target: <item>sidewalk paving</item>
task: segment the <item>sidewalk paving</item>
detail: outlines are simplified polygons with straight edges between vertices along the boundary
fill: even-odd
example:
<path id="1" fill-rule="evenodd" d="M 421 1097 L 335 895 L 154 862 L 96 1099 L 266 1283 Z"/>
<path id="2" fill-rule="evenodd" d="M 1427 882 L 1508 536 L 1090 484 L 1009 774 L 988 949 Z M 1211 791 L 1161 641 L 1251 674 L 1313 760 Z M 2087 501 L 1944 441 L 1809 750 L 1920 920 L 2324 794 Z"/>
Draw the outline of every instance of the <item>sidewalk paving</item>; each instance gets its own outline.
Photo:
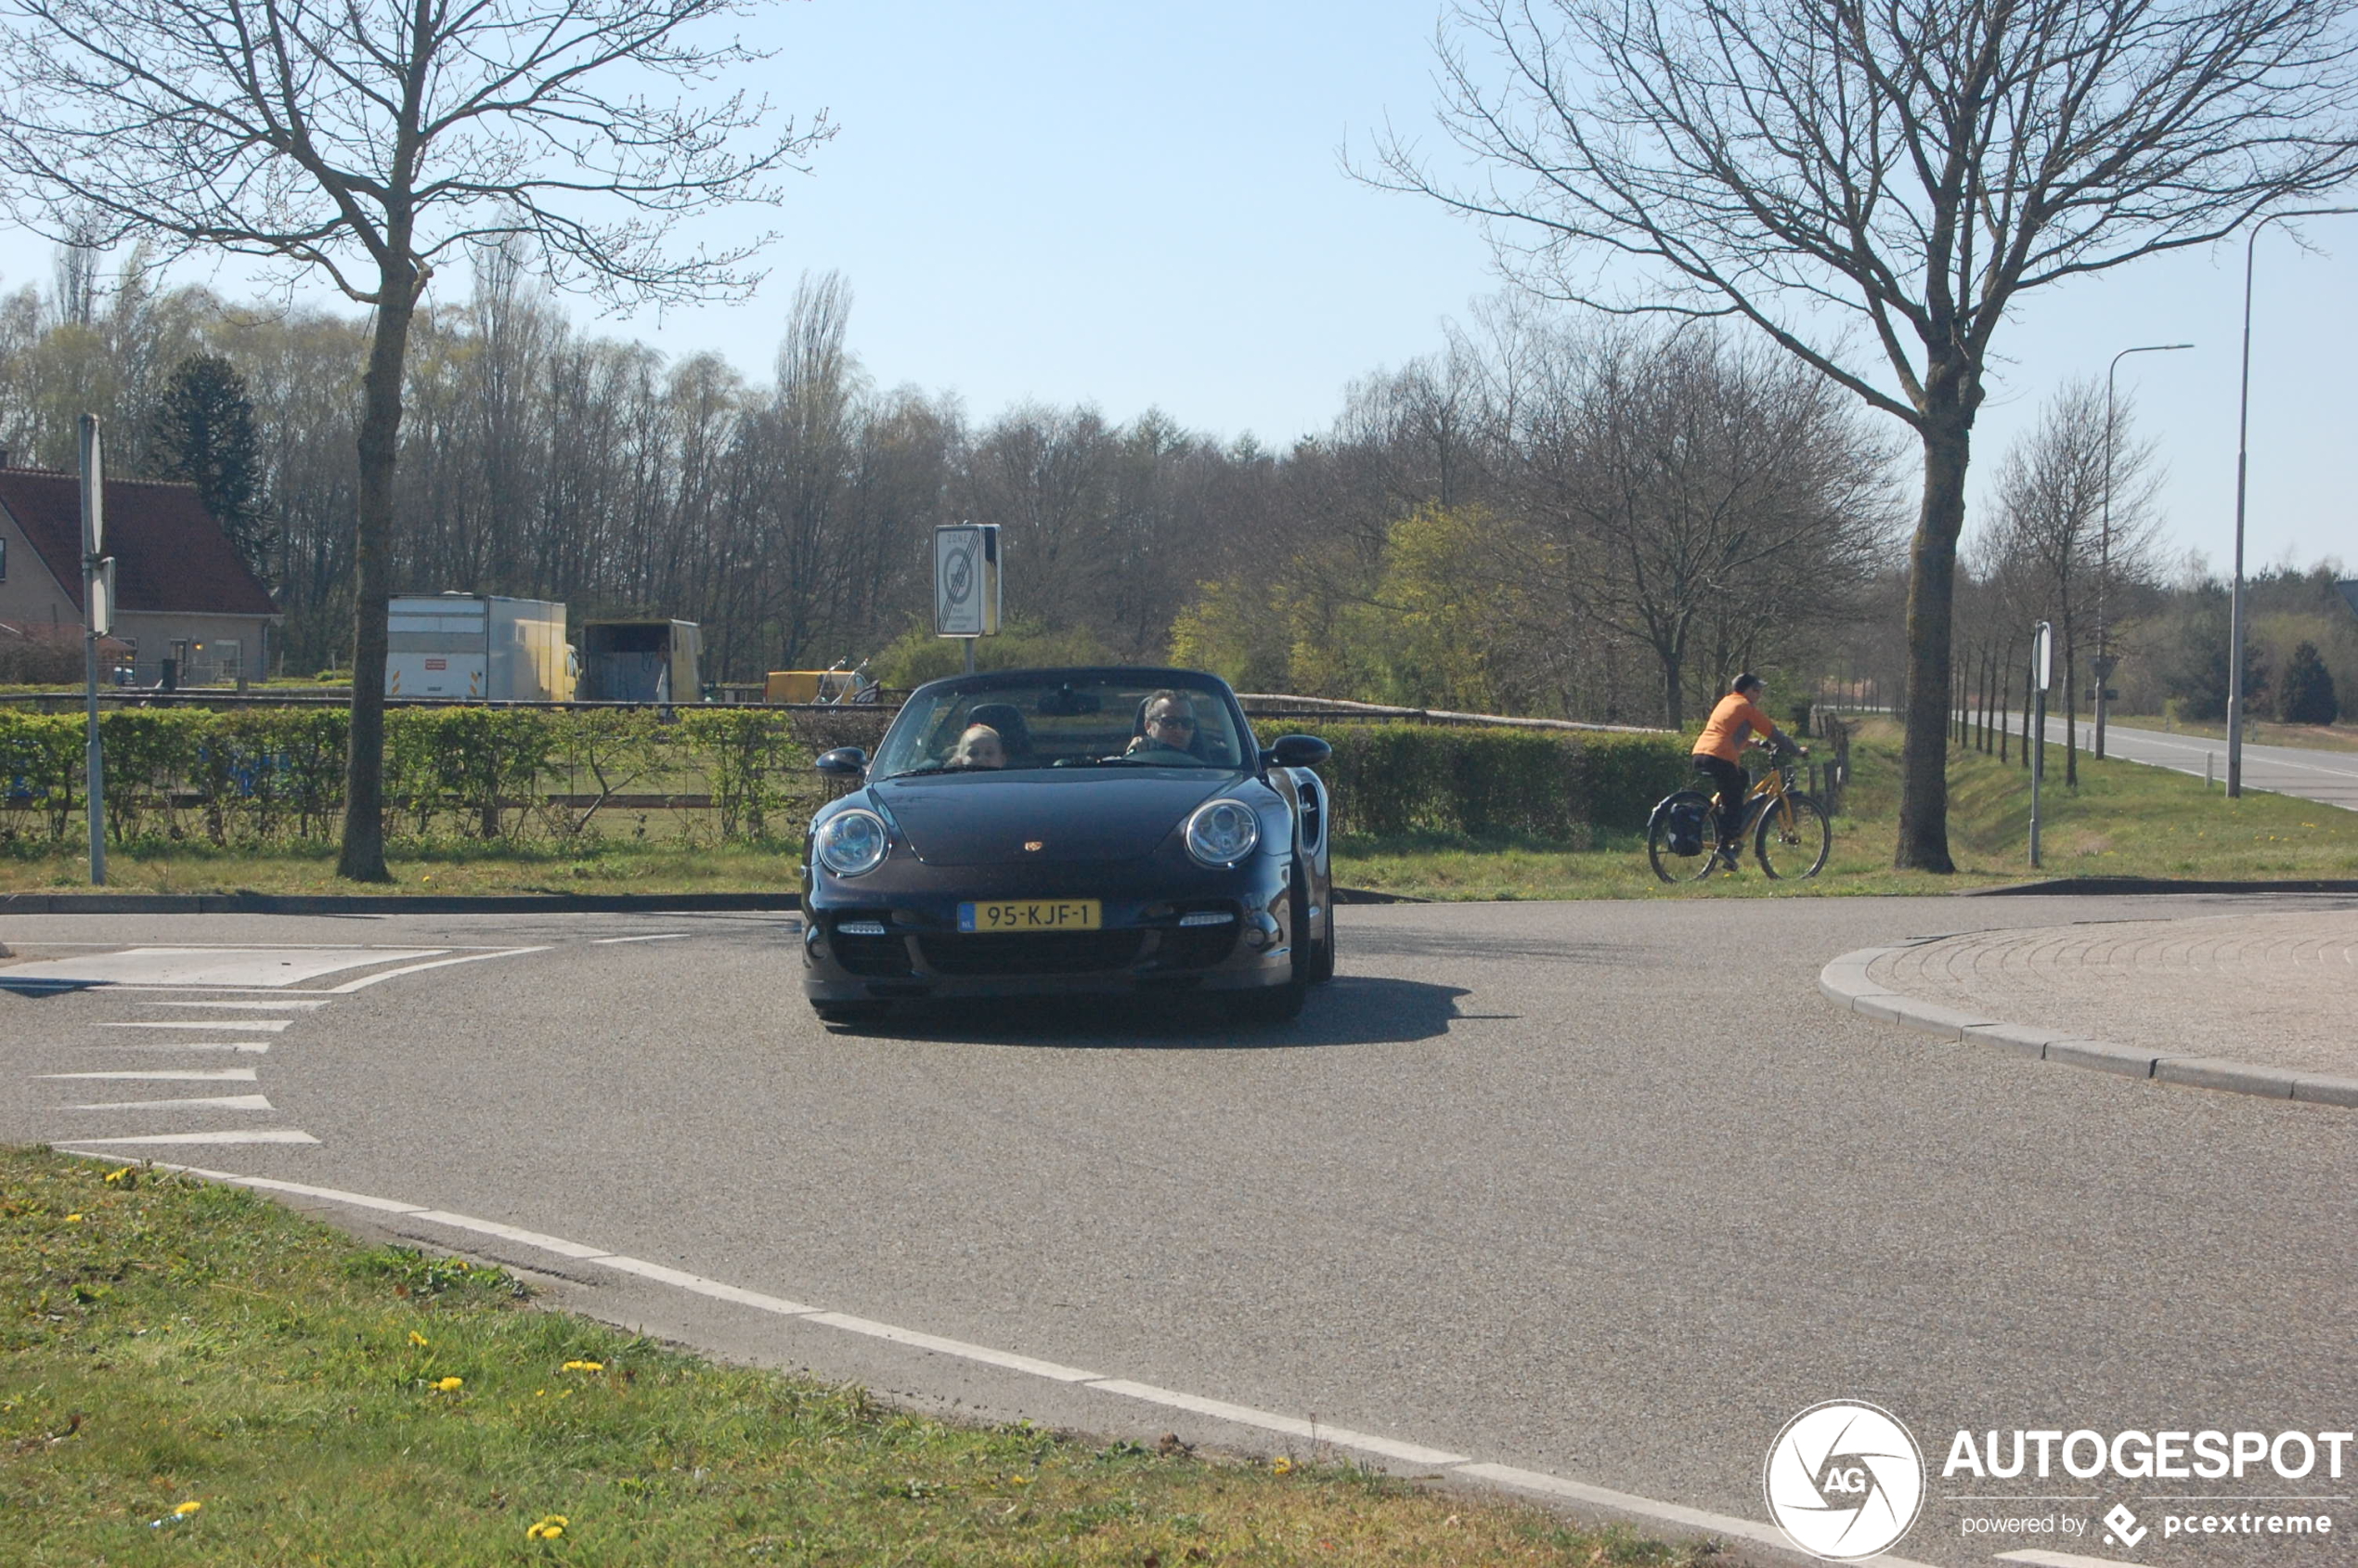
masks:
<path id="1" fill-rule="evenodd" d="M 2222 1058 L 2296 1072 L 2358 1078 L 2358 908 L 1986 931 L 1884 952 L 1866 966 L 1866 978 L 1877 988 L 1937 1006 L 2174 1056 Z"/>

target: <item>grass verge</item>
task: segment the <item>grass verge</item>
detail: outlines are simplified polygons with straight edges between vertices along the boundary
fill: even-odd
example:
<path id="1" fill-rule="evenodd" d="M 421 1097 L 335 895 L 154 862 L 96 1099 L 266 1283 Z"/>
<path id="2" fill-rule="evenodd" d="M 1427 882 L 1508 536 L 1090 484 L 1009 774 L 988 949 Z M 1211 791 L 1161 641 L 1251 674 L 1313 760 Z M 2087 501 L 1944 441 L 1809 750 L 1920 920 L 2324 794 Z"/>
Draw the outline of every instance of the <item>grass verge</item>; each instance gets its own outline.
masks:
<path id="1" fill-rule="evenodd" d="M 0 1149 L 0 1350 L 10 1374 L 0 1393 L 0 1534 L 12 1564 L 110 1563 L 1042 1564 L 1540 1563 L 1687 1568 L 1707 1549 L 1570 1527 L 1535 1509 L 1443 1496 L 1311 1455 L 1263 1463 L 1193 1456 L 1176 1445 L 1098 1445 L 1030 1427 L 962 1428 L 890 1410 L 856 1390 L 715 1366 L 582 1318 L 532 1308 L 503 1272 L 398 1249 L 369 1249 L 247 1191 L 23 1149 Z"/>
<path id="2" fill-rule="evenodd" d="M 2358 813 L 2262 792 L 2230 800 L 2197 778 L 2113 758 L 2080 758 L 2079 789 L 2065 788 L 2063 747 L 2050 745 L 2041 798 L 2042 869 L 2027 864 L 2029 787 L 2028 771 L 1961 746 L 1951 751 L 1950 838 L 1957 872 L 1947 876 L 1892 869 L 1899 784 L 1898 729 L 1890 721 L 1870 721 L 1853 745 L 1853 781 L 1826 869 L 1811 882 L 1771 882 L 1748 860 L 1741 875 L 1669 888 L 1653 877 L 1638 836 L 1610 835 L 1593 848 L 1516 841 L 1476 842 L 1432 837 L 1380 842 L 1338 838 L 1335 877 L 1345 885 L 1443 900 L 1930 894 L 2065 876 L 2136 876 L 2214 880 L 2358 877 Z"/>

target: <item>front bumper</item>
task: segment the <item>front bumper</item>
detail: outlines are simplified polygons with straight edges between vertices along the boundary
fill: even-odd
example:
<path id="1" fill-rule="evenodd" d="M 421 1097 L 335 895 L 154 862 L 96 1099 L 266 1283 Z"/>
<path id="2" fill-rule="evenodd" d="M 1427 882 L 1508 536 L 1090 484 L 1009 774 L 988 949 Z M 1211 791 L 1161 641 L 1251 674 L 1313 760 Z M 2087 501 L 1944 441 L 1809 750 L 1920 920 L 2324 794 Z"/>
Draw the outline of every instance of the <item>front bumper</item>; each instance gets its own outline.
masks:
<path id="1" fill-rule="evenodd" d="M 1175 877 L 1151 891 L 1110 892 L 1116 884 L 1138 888 L 1138 867 L 1057 866 L 943 870 L 887 884 L 814 877 L 806 889 L 802 947 L 804 992 L 813 1003 L 1019 995 L 1135 995 L 1185 991 L 1227 991 L 1283 986 L 1294 971 L 1287 861 L 1275 856 L 1256 858 L 1233 871 Z M 1001 935 L 959 932 L 956 907 L 965 901 L 1094 898 L 1101 902 L 1102 926 L 1091 930 Z"/>

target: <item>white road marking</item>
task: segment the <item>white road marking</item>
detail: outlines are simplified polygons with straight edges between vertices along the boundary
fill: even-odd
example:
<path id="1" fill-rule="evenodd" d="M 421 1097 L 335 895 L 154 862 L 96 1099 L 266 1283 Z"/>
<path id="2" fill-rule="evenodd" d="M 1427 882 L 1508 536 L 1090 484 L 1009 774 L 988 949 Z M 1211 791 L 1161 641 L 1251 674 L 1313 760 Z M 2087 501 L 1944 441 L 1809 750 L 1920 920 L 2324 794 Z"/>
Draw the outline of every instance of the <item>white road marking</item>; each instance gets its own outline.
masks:
<path id="1" fill-rule="evenodd" d="M 242 1110 L 271 1110 L 275 1108 L 264 1095 L 255 1095 L 98 1103 L 74 1106 L 64 1108 L 84 1111 L 135 1109 L 203 1108 Z"/>
<path id="2" fill-rule="evenodd" d="M 229 1021 L 201 1020 L 136 1021 L 100 1023 L 95 1027 L 162 1030 L 241 1030 L 282 1033 L 293 1020 L 253 1018 Z"/>
<path id="3" fill-rule="evenodd" d="M 1503 1487 L 1581 1502 L 1695 1530 L 1791 1550 L 1792 1543 L 1769 1524 L 1607 1489 L 1556 1475 L 1471 1460 L 1466 1456 L 1145 1384 L 1102 1377 L 1061 1365 L 795 1302 L 629 1256 L 483 1219 L 339 1189 L 160 1162 L 161 1167 L 236 1186 L 404 1216 L 410 1220 L 483 1234 L 779 1315 L 887 1341 L 1327 1445 L 1372 1453 Z M 2100 1560 L 2064 1558 L 2053 1553 L 2014 1553 L 2010 1559 L 2056 1568 L 2124 1568 Z M 182 1141 L 266 1141 L 256 1134 L 185 1134 L 177 1138 L 74 1140 L 79 1145 Z M 1884 1555 L 1868 1561 L 1887 1568 L 1929 1568 L 1911 1560 Z M 271 1142 L 317 1141 L 298 1133 L 267 1136 Z"/>
<path id="4" fill-rule="evenodd" d="M 426 958 L 452 950 L 444 947 L 373 949 L 364 948 L 156 947 L 134 948 L 69 959 L 48 960 L 19 965 L 5 972 L 6 980 L 99 985 L 133 983 L 190 987 L 274 988 L 358 966 Z"/>
<path id="5" fill-rule="evenodd" d="M 124 1044 L 84 1045 L 76 1048 L 85 1050 L 133 1053 L 172 1053 L 226 1051 L 245 1054 L 267 1054 L 272 1047 L 266 1042 L 175 1041 L 169 1043 Z"/>
<path id="6" fill-rule="evenodd" d="M 547 945 L 540 945 L 473 953 L 464 956 L 415 964 L 372 975 L 328 989 L 331 994 L 347 994 L 388 979 L 421 971 L 452 965 L 551 951 Z"/>
<path id="7" fill-rule="evenodd" d="M 70 1140 L 74 1148 L 105 1146 L 221 1145 L 285 1144 L 317 1145 L 321 1141 L 304 1131 L 280 1128 L 93 1138 L 78 1136 Z M 62 1144 L 58 1147 L 65 1152 L 73 1152 Z"/>
<path id="8" fill-rule="evenodd" d="M 857 1333 L 1066 1382 L 1091 1385 L 1103 1384 L 1101 1375 L 1017 1354 L 931 1335 L 864 1318 L 831 1312 L 813 1312 L 805 1319 Z"/>
<path id="9" fill-rule="evenodd" d="M 1408 1463 L 1435 1468 L 1469 1465 L 1470 1456 L 1404 1443 L 1138 1383 L 1116 1380 L 1099 1380 L 1090 1385 L 1098 1390 L 1240 1424 L 1260 1427 L 1316 1442 L 1376 1452 Z"/>
<path id="10" fill-rule="evenodd" d="M 659 934 L 593 940 L 589 945 L 611 945 L 682 939 L 692 934 L 683 932 Z"/>
<path id="11" fill-rule="evenodd" d="M 604 1251 L 499 1223 L 440 1211 L 421 1211 L 410 1215 L 412 1219 L 489 1235 L 571 1258 L 581 1259 L 604 1257 Z"/>
<path id="12" fill-rule="evenodd" d="M 143 1007 L 161 1008 L 256 1011 L 315 1010 L 330 1004 L 327 1000 L 305 1000 L 290 997 L 272 1001 L 221 1001 L 201 1000 L 180 1001 L 142 1001 L 136 1004 Z"/>
<path id="13" fill-rule="evenodd" d="M 103 1070 L 36 1075 L 45 1080 L 178 1082 L 255 1082 L 257 1077 L 256 1069 L 242 1068 L 137 1070 Z"/>
<path id="14" fill-rule="evenodd" d="M 785 1316 L 800 1316 L 817 1314 L 817 1308 L 633 1258 L 608 1254 L 596 1259 L 601 1266 L 666 1283 L 686 1290 Z"/>
<path id="15" fill-rule="evenodd" d="M 1994 1561 L 2033 1564 L 2040 1568 L 2129 1568 L 2129 1565 L 2118 1561 L 2032 1549 L 1997 1554 Z"/>

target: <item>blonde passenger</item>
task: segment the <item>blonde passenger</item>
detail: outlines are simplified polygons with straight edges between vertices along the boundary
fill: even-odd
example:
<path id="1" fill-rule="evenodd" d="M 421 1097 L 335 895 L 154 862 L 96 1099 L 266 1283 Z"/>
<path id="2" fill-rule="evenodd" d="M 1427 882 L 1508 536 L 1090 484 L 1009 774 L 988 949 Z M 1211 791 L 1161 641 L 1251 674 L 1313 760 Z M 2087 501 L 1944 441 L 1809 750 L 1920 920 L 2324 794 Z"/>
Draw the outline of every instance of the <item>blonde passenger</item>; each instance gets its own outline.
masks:
<path id="1" fill-rule="evenodd" d="M 952 769 L 1004 769 L 1006 765 L 1005 752 L 999 732 L 988 725 L 977 724 L 970 726 L 962 732 L 955 746 L 946 760 L 946 766 Z"/>

